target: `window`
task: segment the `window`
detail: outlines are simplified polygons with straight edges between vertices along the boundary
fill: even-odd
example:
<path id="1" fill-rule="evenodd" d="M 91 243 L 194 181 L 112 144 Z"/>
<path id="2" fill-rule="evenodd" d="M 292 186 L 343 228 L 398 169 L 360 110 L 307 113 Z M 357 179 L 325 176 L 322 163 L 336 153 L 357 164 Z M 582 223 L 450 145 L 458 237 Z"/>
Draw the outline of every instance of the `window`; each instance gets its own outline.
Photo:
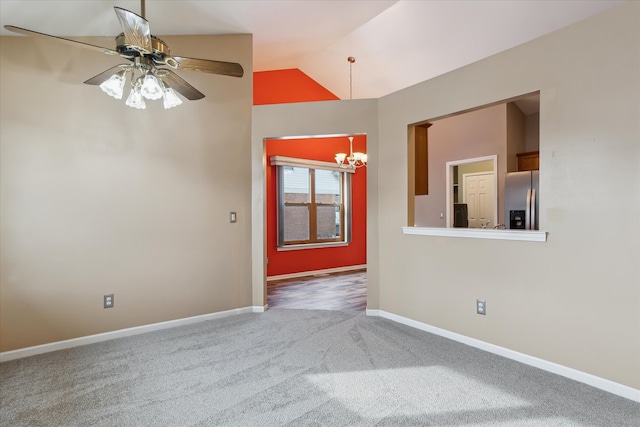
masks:
<path id="1" fill-rule="evenodd" d="M 283 248 L 304 245 L 317 245 L 344 244 L 350 242 L 350 208 L 351 170 L 341 168 L 332 163 L 273 156 L 270 163 L 278 167 L 277 179 L 278 195 L 278 247 Z"/>

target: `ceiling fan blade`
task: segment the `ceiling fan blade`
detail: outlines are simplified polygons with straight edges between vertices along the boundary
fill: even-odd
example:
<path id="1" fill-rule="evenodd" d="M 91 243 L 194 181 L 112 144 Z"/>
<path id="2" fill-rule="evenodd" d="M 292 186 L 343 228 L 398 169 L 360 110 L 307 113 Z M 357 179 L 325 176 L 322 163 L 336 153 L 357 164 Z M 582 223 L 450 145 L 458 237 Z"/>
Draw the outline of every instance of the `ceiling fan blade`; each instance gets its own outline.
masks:
<path id="1" fill-rule="evenodd" d="M 119 64 L 85 81 L 84 83 L 90 85 L 99 85 L 106 81 L 114 74 L 122 70 L 131 67 L 127 64 Z"/>
<path id="2" fill-rule="evenodd" d="M 52 40 L 73 46 L 85 48 L 111 55 L 118 55 L 117 51 L 107 48 L 89 44 L 64 38 L 46 34 L 10 25 L 5 25 L 5 29 L 17 33 Z"/>
<path id="3" fill-rule="evenodd" d="M 200 92 L 171 70 L 167 69 L 159 69 L 156 75 L 162 78 L 165 85 L 178 92 L 182 95 L 189 100 L 197 100 L 205 97 L 205 95 Z"/>
<path id="4" fill-rule="evenodd" d="M 123 29 L 126 43 L 129 45 L 137 47 L 141 49 L 146 53 L 153 53 L 150 30 L 148 21 L 142 17 L 125 9 L 118 7 L 114 7 L 114 9 Z"/>
<path id="5" fill-rule="evenodd" d="M 242 77 L 244 73 L 243 67 L 238 63 L 234 63 L 221 61 L 202 59 L 184 57 L 172 56 L 168 62 L 171 62 L 171 59 L 177 61 L 177 69 L 181 69 L 195 71 L 238 77 Z"/>

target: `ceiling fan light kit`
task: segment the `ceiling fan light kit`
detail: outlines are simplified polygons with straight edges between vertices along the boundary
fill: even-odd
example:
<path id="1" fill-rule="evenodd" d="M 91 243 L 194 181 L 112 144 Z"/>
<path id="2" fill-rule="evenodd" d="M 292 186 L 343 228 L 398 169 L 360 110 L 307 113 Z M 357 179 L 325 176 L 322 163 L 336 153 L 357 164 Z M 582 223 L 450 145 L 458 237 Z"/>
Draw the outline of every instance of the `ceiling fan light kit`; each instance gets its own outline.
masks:
<path id="1" fill-rule="evenodd" d="M 149 24 L 144 17 L 145 6 L 144 0 L 140 0 L 143 17 L 119 7 L 113 7 L 124 31 L 116 37 L 116 46 L 115 50 L 46 34 L 9 25 L 4 26 L 7 30 L 26 35 L 44 38 L 66 44 L 85 48 L 113 56 L 118 55 L 132 63 L 120 64 L 93 77 L 83 83 L 91 85 L 98 85 L 104 92 L 118 100 L 122 99 L 127 78 L 127 74 L 131 73 L 131 91 L 125 104 L 137 109 L 146 109 L 145 99 L 152 100 L 163 99 L 163 107 L 167 109 L 180 105 L 182 101 L 176 92 L 188 100 L 204 99 L 204 95 L 171 70 L 181 69 L 242 78 L 244 71 L 240 64 L 213 60 L 171 56 L 168 45 L 164 41 L 150 34 Z M 170 68 L 159 68 L 164 65 Z"/>
<path id="2" fill-rule="evenodd" d="M 139 109 L 146 109 L 146 104 L 143 99 L 152 100 L 157 100 L 163 97 L 163 107 L 167 109 L 180 105 L 182 102 L 176 93 L 163 81 L 161 75 L 167 77 L 168 74 L 160 72 L 163 70 L 154 68 L 152 63 L 148 60 L 144 58 L 136 58 L 133 64 L 122 64 L 116 67 L 120 69 L 99 85 L 102 90 L 109 95 L 117 99 L 122 99 L 128 73 L 131 72 L 131 84 L 132 88 L 126 103 L 126 105 Z M 134 74 L 135 70 L 139 71 L 140 75 L 136 78 Z M 107 70 L 107 75 L 112 70 Z"/>

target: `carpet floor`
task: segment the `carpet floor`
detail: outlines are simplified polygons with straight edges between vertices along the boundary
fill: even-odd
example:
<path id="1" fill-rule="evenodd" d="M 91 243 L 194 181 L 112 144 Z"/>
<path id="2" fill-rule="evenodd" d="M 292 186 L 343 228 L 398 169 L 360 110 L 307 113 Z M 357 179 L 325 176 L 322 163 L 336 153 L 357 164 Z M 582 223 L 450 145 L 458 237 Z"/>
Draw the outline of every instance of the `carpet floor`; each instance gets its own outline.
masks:
<path id="1" fill-rule="evenodd" d="M 434 335 L 381 318 L 365 316 L 362 312 L 344 311 L 271 309 L 264 313 L 240 315 L 98 343 L 6 362 L 0 364 L 0 425 L 5 426 L 435 426 L 640 426 L 640 404 L 586 385 Z"/>

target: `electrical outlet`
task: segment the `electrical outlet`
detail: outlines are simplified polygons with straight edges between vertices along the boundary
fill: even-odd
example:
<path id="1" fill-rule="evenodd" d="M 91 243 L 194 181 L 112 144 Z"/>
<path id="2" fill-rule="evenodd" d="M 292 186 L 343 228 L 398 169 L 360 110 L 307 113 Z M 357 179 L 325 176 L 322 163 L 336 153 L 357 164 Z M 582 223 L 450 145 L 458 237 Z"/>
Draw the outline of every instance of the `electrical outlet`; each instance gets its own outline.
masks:
<path id="1" fill-rule="evenodd" d="M 107 294 L 109 295 L 104 295 L 104 308 L 113 308 L 114 306 L 114 294 Z"/>
<path id="2" fill-rule="evenodd" d="M 486 304 L 485 300 L 477 299 L 476 302 L 477 314 L 484 315 L 486 315 Z"/>

